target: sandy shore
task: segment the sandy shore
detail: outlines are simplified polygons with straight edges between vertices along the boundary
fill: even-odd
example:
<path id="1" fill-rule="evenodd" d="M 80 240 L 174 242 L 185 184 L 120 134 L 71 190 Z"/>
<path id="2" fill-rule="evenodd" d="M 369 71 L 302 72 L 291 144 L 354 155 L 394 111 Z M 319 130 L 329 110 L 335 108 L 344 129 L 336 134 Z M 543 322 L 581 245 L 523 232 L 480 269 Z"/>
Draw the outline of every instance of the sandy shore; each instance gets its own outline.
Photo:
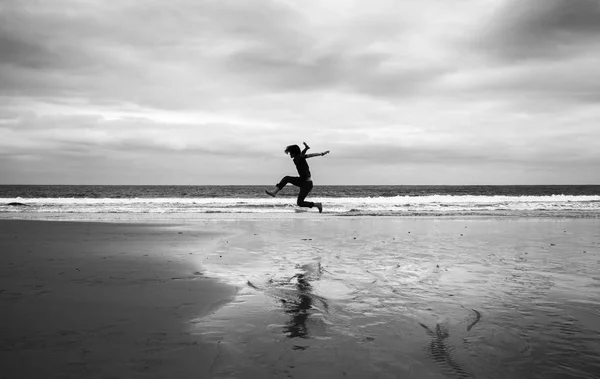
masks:
<path id="1" fill-rule="evenodd" d="M 230 225 L 246 231 L 222 244 L 204 264 L 208 273 L 240 287 L 236 300 L 202 319 L 197 332 L 222 347 L 212 371 L 219 378 L 452 378 L 595 378 L 600 367 L 600 219 L 469 218 L 407 218 L 361 217 L 351 218 L 264 220 L 258 221 L 244 220 L 232 221 Z"/>
<path id="2" fill-rule="evenodd" d="M 0 378 L 314 378 L 466 378 L 475 377 L 498 378 L 593 377 L 600 367 L 600 219 L 387 218 L 383 217 L 341 218 L 302 215 L 295 218 L 209 218 L 143 223 L 128 218 L 127 223 L 0 220 L 0 319 L 2 363 Z"/>
<path id="3" fill-rule="evenodd" d="M 2 367 L 0 378 L 194 378 L 209 377 L 209 369 L 217 353 L 215 346 L 200 343 L 198 336 L 190 334 L 190 320 L 205 315 L 233 297 L 236 289 L 203 276 L 200 268 L 191 263 L 194 257 L 202 254 L 224 235 L 182 226 L 71 222 L 13 221 L 0 220 L 0 323 Z"/>

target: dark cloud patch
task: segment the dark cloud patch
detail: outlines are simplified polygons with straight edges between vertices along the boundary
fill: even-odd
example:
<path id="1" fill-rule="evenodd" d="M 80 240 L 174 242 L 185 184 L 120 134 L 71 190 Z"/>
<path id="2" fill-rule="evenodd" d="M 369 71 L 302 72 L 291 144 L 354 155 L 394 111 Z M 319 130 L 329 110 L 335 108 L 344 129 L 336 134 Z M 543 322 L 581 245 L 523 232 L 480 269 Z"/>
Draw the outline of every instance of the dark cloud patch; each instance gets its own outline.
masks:
<path id="1" fill-rule="evenodd" d="M 482 99 L 498 102 L 510 107 L 506 110 L 519 112 L 528 111 L 536 112 L 541 111 L 564 113 L 565 109 L 588 104 L 597 104 L 600 100 L 600 81 L 596 80 L 600 73 L 599 58 L 578 57 L 570 58 L 566 57 L 559 61 L 531 61 L 517 65 L 504 65 L 494 66 L 471 73 L 465 72 L 462 80 L 455 80 L 450 93 L 457 99 L 475 101 Z"/>
<path id="2" fill-rule="evenodd" d="M 3 54 L 0 54 L 0 65 L 7 65 L 24 66 L 34 68 L 41 68 L 46 66 L 57 60 L 58 57 L 46 48 L 41 45 L 38 45 L 24 41 L 18 37 L 0 29 L 0 50 Z"/>
<path id="3" fill-rule="evenodd" d="M 341 59 L 339 55 L 331 53 L 302 61 L 297 57 L 286 55 L 272 48 L 258 47 L 260 48 L 247 49 L 233 53 L 227 60 L 227 65 L 234 75 L 241 74 L 265 88 L 269 87 L 283 91 L 296 91 L 300 89 L 316 89 L 334 86 L 339 83 L 343 74 L 340 70 Z"/>
<path id="4" fill-rule="evenodd" d="M 411 95 L 427 89 L 435 80 L 449 69 L 442 66 L 402 66 L 392 69 L 386 69 L 385 65 L 394 59 L 391 54 L 357 53 L 346 53 L 343 48 L 334 48 L 322 53 L 307 46 L 293 54 L 283 54 L 276 48 L 263 46 L 259 48 L 249 48 L 232 54 L 227 61 L 229 70 L 235 75 L 242 74 L 244 78 L 252 80 L 255 84 L 272 91 L 283 92 L 327 89 L 348 90 L 367 95 L 381 97 L 393 97 Z"/>
<path id="5" fill-rule="evenodd" d="M 435 93 L 434 82 L 445 73 L 449 71 L 450 67 L 421 65 L 416 64 L 411 67 L 399 67 L 393 70 L 384 70 L 376 66 L 372 67 L 360 65 L 354 66 L 347 77 L 345 84 L 357 92 L 385 98 L 389 98 L 420 95 L 428 93 Z"/>
<path id="6" fill-rule="evenodd" d="M 585 53 L 600 46 L 600 2 L 596 0 L 530 0 L 526 1 L 510 0 L 489 20 L 489 26 L 485 26 L 487 32 L 483 34 L 483 38 L 477 40 L 480 49 L 490 52 L 501 58 L 511 60 L 536 59 L 558 59 L 575 54 Z"/>
<path id="7" fill-rule="evenodd" d="M 297 11 L 281 2 L 269 0 L 260 0 L 254 3 L 216 0 L 201 2 L 200 14 L 204 15 L 203 19 L 206 26 L 211 26 L 212 33 L 233 36 L 237 40 L 252 42 L 261 42 L 275 43 L 278 47 L 293 46 L 289 41 L 294 41 L 298 44 L 304 43 L 311 38 L 301 32 L 308 28 L 308 20 L 304 19 Z"/>
<path id="8" fill-rule="evenodd" d="M 74 44 L 73 41 L 81 37 L 80 32 L 89 29 L 90 22 L 74 23 L 70 20 L 54 14 L 37 16 L 30 12 L 18 8 L 5 10 L 0 13 L 0 65 L 8 65 L 36 70 L 54 70 L 77 71 L 96 65 L 96 59 L 89 51 L 88 46 Z"/>
<path id="9" fill-rule="evenodd" d="M 535 0 L 526 2 L 518 2 L 521 6 L 525 8 L 525 17 L 520 27 L 534 35 L 540 35 L 558 33 L 563 33 L 575 36 L 596 36 L 600 34 L 600 2 L 597 0 Z"/>

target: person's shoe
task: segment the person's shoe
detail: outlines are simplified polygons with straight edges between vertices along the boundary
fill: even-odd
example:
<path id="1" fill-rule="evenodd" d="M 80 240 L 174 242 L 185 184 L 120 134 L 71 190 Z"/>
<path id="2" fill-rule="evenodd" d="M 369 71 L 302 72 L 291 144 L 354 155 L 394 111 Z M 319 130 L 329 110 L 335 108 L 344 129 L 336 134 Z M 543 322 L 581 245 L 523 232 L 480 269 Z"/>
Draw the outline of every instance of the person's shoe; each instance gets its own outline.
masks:
<path id="1" fill-rule="evenodd" d="M 270 195 L 270 196 L 274 197 L 276 196 L 276 192 L 272 191 L 274 192 L 268 191 L 270 190 L 265 190 L 266 194 Z"/>
<path id="2" fill-rule="evenodd" d="M 315 203 L 315 205 L 318 209 L 320 214 L 321 212 L 322 214 L 322 203 Z"/>

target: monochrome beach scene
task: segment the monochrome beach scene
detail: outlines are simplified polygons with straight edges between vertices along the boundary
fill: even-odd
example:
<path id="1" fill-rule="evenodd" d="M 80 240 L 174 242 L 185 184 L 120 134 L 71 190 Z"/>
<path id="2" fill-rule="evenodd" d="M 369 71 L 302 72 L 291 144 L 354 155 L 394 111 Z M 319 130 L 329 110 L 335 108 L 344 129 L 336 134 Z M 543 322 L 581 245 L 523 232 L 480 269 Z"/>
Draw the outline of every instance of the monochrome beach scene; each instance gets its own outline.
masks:
<path id="1" fill-rule="evenodd" d="M 600 85 L 600 3 L 596 0 L 385 1 L 137 1 L 110 2 L 64 0 L 48 2 L 1 1 L 0 5 L 0 379 L 41 378 L 540 378 L 600 378 L 600 128 Z"/>

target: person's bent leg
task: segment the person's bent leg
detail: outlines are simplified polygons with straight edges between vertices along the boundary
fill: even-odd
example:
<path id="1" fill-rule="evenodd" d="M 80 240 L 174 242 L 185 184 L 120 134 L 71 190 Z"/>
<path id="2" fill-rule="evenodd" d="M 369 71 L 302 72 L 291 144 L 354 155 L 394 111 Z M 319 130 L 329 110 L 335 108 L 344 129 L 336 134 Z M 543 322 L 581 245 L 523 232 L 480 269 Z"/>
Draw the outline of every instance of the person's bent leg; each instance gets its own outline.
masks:
<path id="1" fill-rule="evenodd" d="M 279 190 L 283 189 L 287 184 L 291 184 L 299 187 L 302 186 L 302 181 L 300 177 L 285 176 L 282 179 L 276 186 Z"/>
<path id="2" fill-rule="evenodd" d="M 308 194 L 306 191 L 302 190 L 301 191 L 298 196 L 297 203 L 297 205 L 301 207 L 305 207 L 312 208 L 314 205 L 314 203 L 312 202 L 305 201 L 305 199 Z"/>
<path id="3" fill-rule="evenodd" d="M 307 182 L 305 183 L 299 188 L 301 188 L 297 201 L 297 205 L 301 207 L 310 207 L 308 208 L 316 207 L 319 211 L 319 213 L 322 213 L 322 203 L 318 202 L 309 202 L 305 201 L 306 196 L 309 194 L 313 187 L 313 183 L 311 182 Z"/>
<path id="4" fill-rule="evenodd" d="M 298 186 L 300 186 L 300 178 L 298 177 L 286 176 L 282 178 L 280 182 L 275 185 L 276 188 L 272 191 L 266 190 L 265 192 L 271 196 L 275 197 L 279 191 L 283 189 L 287 184 L 292 184 Z"/>
<path id="5" fill-rule="evenodd" d="M 315 205 L 313 202 L 309 202 L 305 201 L 305 199 L 312 189 L 313 187 L 312 182 L 306 182 L 300 187 L 300 191 L 298 195 L 297 201 L 297 205 L 301 207 L 306 207 L 311 208 Z"/>

